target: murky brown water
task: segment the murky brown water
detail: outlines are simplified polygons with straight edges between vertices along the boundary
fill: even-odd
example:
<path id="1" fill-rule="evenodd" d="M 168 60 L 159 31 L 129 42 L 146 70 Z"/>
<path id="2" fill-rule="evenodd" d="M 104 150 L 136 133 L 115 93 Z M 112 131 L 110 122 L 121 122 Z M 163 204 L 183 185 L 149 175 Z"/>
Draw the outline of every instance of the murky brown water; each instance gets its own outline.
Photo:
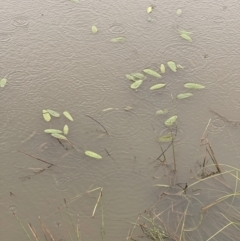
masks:
<path id="1" fill-rule="evenodd" d="M 134 222 L 137 216 L 156 201 L 159 192 L 151 186 L 159 181 L 152 177 L 158 175 L 152 163 L 159 155 L 160 151 L 153 128 L 158 135 L 166 132 L 164 122 L 166 118 L 174 115 L 178 116 L 178 139 L 175 146 L 178 172 L 177 181 L 182 182 L 188 181 L 189 171 L 196 166 L 197 161 L 202 161 L 203 153 L 197 152 L 200 138 L 210 118 L 209 137 L 219 162 L 239 167 L 239 128 L 226 122 L 221 115 L 230 120 L 240 121 L 240 84 L 239 80 L 240 70 L 240 30 L 239 21 L 240 2 L 219 0 L 201 1 L 140 1 L 81 1 L 77 4 L 66 0 L 39 0 L 35 1 L 1 1 L 0 28 L 0 68 L 1 78 L 7 75 L 8 82 L 5 88 L 1 88 L 1 124 L 0 147 L 1 154 L 0 197 L 0 235 L 3 240 L 26 240 L 26 236 L 12 214 L 14 210 L 25 226 L 30 222 L 40 233 L 39 215 L 58 241 L 69 240 L 67 233 L 58 211 L 58 207 L 64 207 L 63 198 L 68 199 L 70 211 L 79 222 L 84 240 L 100 240 L 101 210 L 97 208 L 96 217 L 92 220 L 91 215 L 99 193 L 86 194 L 87 190 L 103 186 L 103 194 L 106 240 L 125 240 L 130 226 L 129 221 Z M 168 84 L 164 90 L 150 92 L 149 87 L 157 83 L 157 79 L 149 77 L 136 92 L 130 88 L 131 81 L 125 79 L 125 74 L 140 71 L 147 67 L 157 69 L 161 63 L 165 63 L 171 59 L 186 68 L 175 73 L 168 70 L 160 80 Z M 103 156 L 102 160 L 89 159 L 81 152 L 66 150 L 54 139 L 42 131 L 48 128 L 61 128 L 67 123 L 71 129 L 68 138 L 80 151 L 92 150 Z M 67 109 L 75 119 L 72 123 L 62 117 L 47 123 L 42 119 L 42 110 L 47 108 L 62 112 Z M 206 86 L 206 90 L 194 91 L 194 97 L 180 101 L 176 99 L 176 95 L 185 91 L 183 85 L 187 82 L 197 82 Z M 22 151 L 57 165 L 35 175 L 32 168 L 46 168 L 47 165 L 17 151 Z M 193 32 L 191 43 L 180 38 L 177 31 L 178 28 Z M 168 116 L 156 116 L 156 110 L 169 108 Z M 120 36 L 127 37 L 124 43 L 111 43 L 111 39 Z M 101 126 L 86 115 L 98 120 L 110 134 L 106 134 Z M 147 14 L 146 9 L 151 4 L 155 6 L 151 14 Z M 98 33 L 94 34 L 90 31 L 93 25 L 98 26 Z M 175 14 L 179 7 L 183 11 L 181 17 Z M 127 105 L 133 108 L 128 111 L 124 110 Z M 108 111 L 102 111 L 108 108 L 115 108 Z"/>

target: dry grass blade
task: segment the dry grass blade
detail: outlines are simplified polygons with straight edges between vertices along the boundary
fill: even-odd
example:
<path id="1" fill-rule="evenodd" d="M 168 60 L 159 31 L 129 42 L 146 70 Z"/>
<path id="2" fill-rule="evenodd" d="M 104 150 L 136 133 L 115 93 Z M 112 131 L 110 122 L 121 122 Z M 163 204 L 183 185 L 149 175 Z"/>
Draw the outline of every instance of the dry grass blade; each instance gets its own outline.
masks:
<path id="1" fill-rule="evenodd" d="M 28 224 L 30 231 L 31 229 L 31 231 L 33 235 L 36 240 L 36 241 L 40 241 L 35 230 L 30 223 Z"/>
<path id="2" fill-rule="evenodd" d="M 51 240 L 51 241 L 55 241 L 54 237 L 53 236 L 46 226 L 44 225 L 40 217 L 39 216 L 39 220 L 44 234 L 46 241 L 48 240 L 47 237 L 46 233 L 50 236 Z"/>
<path id="3" fill-rule="evenodd" d="M 97 207 L 99 202 L 102 195 L 103 188 L 100 189 L 99 197 L 98 198 L 95 206 L 92 214 L 92 219 L 94 217 L 96 210 Z"/>
<path id="4" fill-rule="evenodd" d="M 218 234 L 224 230 L 224 229 L 233 224 L 231 221 L 230 223 L 229 223 L 219 230 L 209 238 L 205 241 L 209 241 L 213 238 Z"/>

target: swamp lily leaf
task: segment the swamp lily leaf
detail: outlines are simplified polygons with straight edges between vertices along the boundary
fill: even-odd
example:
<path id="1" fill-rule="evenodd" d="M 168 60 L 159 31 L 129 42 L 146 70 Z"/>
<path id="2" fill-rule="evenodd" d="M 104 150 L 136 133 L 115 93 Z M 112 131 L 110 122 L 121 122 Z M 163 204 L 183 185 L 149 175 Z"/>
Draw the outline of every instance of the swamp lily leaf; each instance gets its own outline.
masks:
<path id="1" fill-rule="evenodd" d="M 139 80 L 135 81 L 132 85 L 131 83 L 131 88 L 134 89 L 136 89 L 140 87 L 143 81 L 144 80 Z"/>
<path id="2" fill-rule="evenodd" d="M 42 112 L 43 114 L 44 120 L 48 122 L 51 120 L 51 117 L 47 110 L 43 110 Z"/>
<path id="3" fill-rule="evenodd" d="M 71 121 L 73 121 L 73 119 L 69 112 L 65 111 L 63 113 L 65 117 Z"/>
<path id="4" fill-rule="evenodd" d="M 176 72 L 177 67 L 176 64 L 172 61 L 168 61 L 167 64 L 170 69 L 174 72 Z"/>
<path id="5" fill-rule="evenodd" d="M 101 158 L 103 157 L 98 154 L 94 152 L 90 151 L 85 151 L 85 155 L 86 155 L 93 158 L 98 159 L 103 159 Z"/>
<path id="6" fill-rule="evenodd" d="M 158 138 L 158 141 L 161 142 L 170 142 L 174 139 L 173 138 L 171 134 L 167 134 L 167 135 L 162 136 Z"/>
<path id="7" fill-rule="evenodd" d="M 132 76 L 138 79 L 144 79 L 145 76 L 141 73 L 131 73 L 131 77 Z"/>
<path id="8" fill-rule="evenodd" d="M 47 108 L 47 112 L 51 115 L 55 117 L 60 117 L 60 114 L 58 112 L 48 109 Z"/>
<path id="9" fill-rule="evenodd" d="M 117 37 L 112 39 L 111 38 L 111 42 L 122 42 L 126 40 L 126 38 L 124 37 Z"/>
<path id="10" fill-rule="evenodd" d="M 60 134 L 52 134 L 50 135 L 58 139 L 66 140 L 68 139 L 64 136 Z"/>
<path id="11" fill-rule="evenodd" d="M 161 75 L 155 71 L 151 69 L 144 69 L 143 72 L 149 75 L 159 78 L 161 77 Z"/>
<path id="12" fill-rule="evenodd" d="M 165 73 L 165 66 L 166 65 L 162 64 L 161 63 L 160 68 L 161 73 Z"/>
<path id="13" fill-rule="evenodd" d="M 203 89 L 206 87 L 200 84 L 192 83 L 187 83 L 183 85 L 185 86 L 183 87 L 190 89 Z"/>
<path id="14" fill-rule="evenodd" d="M 182 13 L 182 9 L 177 9 L 176 14 L 180 16 Z"/>
<path id="15" fill-rule="evenodd" d="M 190 32 L 183 30 L 179 30 L 179 34 L 183 34 L 190 35 L 193 33 L 191 32 Z"/>
<path id="16" fill-rule="evenodd" d="M 164 109 L 156 111 L 156 115 L 163 115 L 168 113 L 168 110 L 167 109 Z"/>
<path id="17" fill-rule="evenodd" d="M 175 121 L 177 120 L 177 116 L 173 116 L 171 117 L 165 121 L 165 125 L 168 126 L 172 126 Z"/>
<path id="18" fill-rule="evenodd" d="M 0 87 L 5 87 L 6 83 L 7 83 L 7 79 L 6 78 L 2 78 L 0 81 Z"/>
<path id="19" fill-rule="evenodd" d="M 157 84 L 152 86 L 151 88 L 150 86 L 150 90 L 156 90 L 162 88 L 166 86 L 166 84 L 164 84 L 160 83 L 162 84 Z"/>
<path id="20" fill-rule="evenodd" d="M 153 8 L 154 7 L 150 6 L 147 8 L 147 12 L 148 14 L 152 12 Z"/>
<path id="21" fill-rule="evenodd" d="M 68 125 L 64 125 L 63 130 L 64 135 L 67 135 L 69 133 L 69 129 Z"/>
<path id="22" fill-rule="evenodd" d="M 94 32 L 94 34 L 98 32 L 98 28 L 95 26 L 92 26 L 91 28 L 93 34 Z"/>
<path id="23" fill-rule="evenodd" d="M 133 76 L 129 74 L 126 74 L 126 78 L 132 81 L 136 81 L 138 79 Z"/>
<path id="24" fill-rule="evenodd" d="M 45 133 L 54 134 L 60 134 L 63 132 L 61 130 L 55 129 L 45 129 L 44 131 Z"/>
<path id="25" fill-rule="evenodd" d="M 190 42 L 192 42 L 192 39 L 188 34 L 184 33 L 183 33 L 179 35 L 181 36 L 181 37 L 186 40 Z"/>
<path id="26" fill-rule="evenodd" d="M 181 93 L 183 94 L 178 94 L 177 97 L 179 99 L 183 99 L 188 98 L 194 95 L 191 93 Z"/>

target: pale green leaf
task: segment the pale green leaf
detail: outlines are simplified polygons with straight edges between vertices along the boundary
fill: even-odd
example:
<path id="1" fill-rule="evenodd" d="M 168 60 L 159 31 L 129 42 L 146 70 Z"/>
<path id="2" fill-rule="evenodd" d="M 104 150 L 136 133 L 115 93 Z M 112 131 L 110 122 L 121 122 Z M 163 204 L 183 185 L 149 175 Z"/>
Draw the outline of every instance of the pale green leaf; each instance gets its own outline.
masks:
<path id="1" fill-rule="evenodd" d="M 45 133 L 54 134 L 60 134 L 63 132 L 61 130 L 55 129 L 45 129 L 44 131 Z"/>
<path id="2" fill-rule="evenodd" d="M 52 134 L 50 135 L 58 139 L 66 140 L 68 139 L 64 136 L 60 134 Z"/>
<path id="3" fill-rule="evenodd" d="M 183 87 L 190 89 L 199 89 L 197 90 L 201 89 L 204 89 L 206 87 L 200 84 L 194 83 L 187 83 L 183 85 L 185 86 Z"/>
<path id="4" fill-rule="evenodd" d="M 177 67 L 175 63 L 175 62 L 172 61 L 168 61 L 167 64 L 170 69 L 174 72 L 176 72 Z"/>
<path id="5" fill-rule="evenodd" d="M 182 9 L 177 9 L 177 10 L 176 14 L 180 16 L 182 13 Z"/>
<path id="6" fill-rule="evenodd" d="M 152 12 L 153 8 L 154 7 L 150 6 L 147 8 L 147 12 L 148 14 Z"/>
<path id="7" fill-rule="evenodd" d="M 73 119 L 69 112 L 65 111 L 63 113 L 65 117 L 71 121 L 73 121 Z"/>
<path id="8" fill-rule="evenodd" d="M 98 32 L 98 28 L 96 26 L 92 26 L 91 29 L 94 34 Z"/>
<path id="9" fill-rule="evenodd" d="M 157 184 L 153 186 L 160 187 L 171 187 L 171 186 L 163 184 Z"/>
<path id="10" fill-rule="evenodd" d="M 159 78 L 162 76 L 157 72 L 151 69 L 144 69 L 143 72 L 149 75 Z"/>
<path id="11" fill-rule="evenodd" d="M 151 88 L 150 86 L 150 90 L 156 90 L 162 88 L 166 86 L 166 84 L 164 84 L 160 83 L 162 84 L 157 84 L 152 86 Z"/>
<path id="12" fill-rule="evenodd" d="M 69 133 L 69 129 L 68 125 L 64 125 L 63 130 L 64 135 L 67 135 Z"/>
<path id="13" fill-rule="evenodd" d="M 157 111 L 156 110 L 156 115 L 163 115 L 168 113 L 168 110 L 166 109 L 162 109 Z"/>
<path id="14" fill-rule="evenodd" d="M 192 39 L 188 34 L 184 33 L 183 33 L 179 35 L 181 36 L 181 37 L 186 40 L 190 42 L 192 42 Z"/>
<path id="15" fill-rule="evenodd" d="M 132 76 L 138 79 L 144 79 L 145 76 L 141 73 L 131 73 L 131 77 Z"/>
<path id="16" fill-rule="evenodd" d="M 173 138 L 171 134 L 167 134 L 167 135 L 162 136 L 158 138 L 158 141 L 161 142 L 170 142 L 174 139 Z"/>
<path id="17" fill-rule="evenodd" d="M 177 116 L 173 116 L 171 117 L 165 121 L 165 125 L 168 126 L 174 125 L 172 124 L 177 120 Z"/>
<path id="18" fill-rule="evenodd" d="M 0 81 L 0 87 L 5 87 L 6 83 L 7 83 L 7 79 L 6 78 L 2 78 Z"/>
<path id="19" fill-rule="evenodd" d="M 45 110 L 51 115 L 55 117 L 60 117 L 60 114 L 57 112 L 49 109 Z"/>
<path id="20" fill-rule="evenodd" d="M 194 33 L 183 30 L 179 30 L 179 34 L 183 34 L 190 35 Z"/>
<path id="21" fill-rule="evenodd" d="M 42 111 L 44 120 L 48 122 L 51 120 L 51 117 L 47 110 L 44 110 Z"/>
<path id="22" fill-rule="evenodd" d="M 133 76 L 129 74 L 126 74 L 126 78 L 132 81 L 136 81 L 138 79 Z"/>
<path id="23" fill-rule="evenodd" d="M 111 38 L 111 42 L 122 42 L 126 40 L 126 38 L 124 37 L 117 37 L 112 39 Z"/>
<path id="24" fill-rule="evenodd" d="M 193 94 L 191 93 L 184 93 L 177 95 L 178 100 L 179 99 L 183 99 L 193 96 Z"/>
<path id="25" fill-rule="evenodd" d="M 103 157 L 98 154 L 94 152 L 90 151 L 85 151 L 85 154 L 90 157 L 97 159 L 103 159 L 101 158 Z"/>
<path id="26" fill-rule="evenodd" d="M 75 3 L 79 3 L 79 0 L 69 0 Z"/>
<path id="27" fill-rule="evenodd" d="M 161 73 L 165 73 L 165 66 L 166 65 L 162 64 L 161 63 L 160 68 Z"/>
<path id="28" fill-rule="evenodd" d="M 144 80 L 139 80 L 135 81 L 132 85 L 131 83 L 131 88 L 134 89 L 136 89 L 140 87 L 143 81 Z"/>

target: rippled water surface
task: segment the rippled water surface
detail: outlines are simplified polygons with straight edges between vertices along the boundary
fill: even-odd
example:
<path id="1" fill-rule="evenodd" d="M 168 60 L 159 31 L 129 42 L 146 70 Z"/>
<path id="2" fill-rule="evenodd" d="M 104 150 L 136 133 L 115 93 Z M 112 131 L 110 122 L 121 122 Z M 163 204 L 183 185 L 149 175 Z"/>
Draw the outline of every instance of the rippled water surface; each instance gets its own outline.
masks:
<path id="1" fill-rule="evenodd" d="M 95 1 L 41 0 L 31 1 L 1 1 L 0 18 L 0 78 L 6 77 L 8 81 L 5 87 L 0 89 L 1 110 L 0 147 L 1 155 L 0 196 L 0 235 L 2 240 L 26 240 L 25 234 L 12 213 L 16 214 L 25 226 L 30 222 L 40 235 L 39 216 L 54 236 L 56 241 L 69 241 L 64 222 L 71 228 L 64 202 L 67 199 L 70 214 L 81 229 L 83 240 L 100 240 L 101 210 L 99 203 L 94 219 L 91 216 L 101 189 L 90 193 L 86 192 L 99 187 L 103 188 L 102 202 L 104 211 L 106 241 L 114 240 L 118 241 L 126 239 L 130 226 L 129 222 L 135 222 L 138 215 L 148 208 L 157 200 L 159 193 L 153 186 L 162 173 L 156 159 L 162 153 L 156 137 L 168 134 L 170 129 L 164 125 L 165 119 L 177 114 L 177 134 L 175 142 L 175 155 L 177 162 L 177 181 L 183 183 L 188 181 L 189 174 L 203 159 L 205 152 L 201 152 L 199 141 L 208 123 L 207 134 L 219 163 L 231 165 L 239 167 L 240 80 L 240 48 L 239 1 L 210 0 L 206 1 L 124 1 Z M 174 73 L 168 67 L 160 80 L 149 75 L 137 90 L 130 89 L 131 82 L 124 75 L 150 68 L 159 71 L 159 65 L 171 60 L 185 67 Z M 75 147 L 73 150 L 67 142 L 62 143 L 43 132 L 47 128 L 62 129 L 65 124 L 69 125 L 70 131 L 67 137 Z M 50 108 L 59 112 L 69 111 L 74 119 L 73 123 L 62 116 L 45 123 L 41 110 Z M 182 86 L 188 82 L 195 82 L 206 86 L 204 90 L 189 90 L 194 94 L 190 99 L 178 100 L 175 96 L 188 91 Z M 193 43 L 181 38 L 178 33 L 179 28 L 192 32 Z M 92 159 L 83 154 L 87 150 L 91 150 L 103 156 L 102 160 Z M 159 82 L 167 84 L 164 89 L 150 91 L 149 88 Z M 117 37 L 125 37 L 126 41 L 116 43 L 109 41 Z M 167 115 L 155 115 L 159 109 L 168 109 Z M 168 163 L 173 164 L 173 154 L 167 154 Z M 92 25 L 97 26 L 98 32 L 94 35 L 91 30 Z M 152 13 L 148 14 L 147 9 L 150 5 L 154 6 Z M 176 10 L 182 8 L 182 14 L 178 17 Z M 59 207 L 62 211 L 63 220 L 59 212 Z M 166 148 L 168 144 L 163 143 L 162 147 Z M 54 164 L 50 167 L 46 162 Z"/>

